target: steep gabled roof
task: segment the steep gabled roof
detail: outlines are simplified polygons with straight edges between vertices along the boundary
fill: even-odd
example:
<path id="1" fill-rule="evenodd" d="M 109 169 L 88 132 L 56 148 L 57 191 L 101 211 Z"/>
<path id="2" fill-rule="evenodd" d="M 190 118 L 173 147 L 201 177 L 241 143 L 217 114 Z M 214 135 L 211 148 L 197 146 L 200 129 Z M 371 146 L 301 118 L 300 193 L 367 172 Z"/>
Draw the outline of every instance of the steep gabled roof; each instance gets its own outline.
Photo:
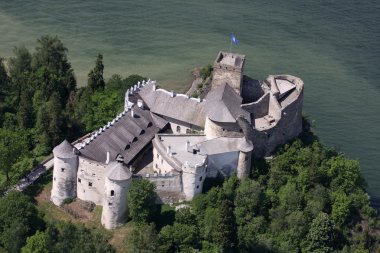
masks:
<path id="1" fill-rule="evenodd" d="M 98 131 L 96 138 L 79 150 L 84 157 L 103 163 L 105 163 L 108 151 L 110 154 L 110 161 L 114 161 L 119 153 L 124 157 L 124 163 L 129 164 L 147 144 L 149 144 L 154 137 L 167 123 L 165 120 L 155 115 L 155 119 L 153 119 L 149 110 L 142 109 L 137 106 L 133 106 L 132 109 L 127 112 L 111 125 L 103 131 Z M 134 116 L 132 117 L 131 112 L 133 109 Z"/>
<path id="2" fill-rule="evenodd" d="M 204 127 L 205 121 L 204 106 L 205 102 L 192 98 L 182 94 L 175 94 L 172 98 L 171 92 L 166 91 L 162 89 L 158 89 L 154 90 L 152 84 L 148 84 L 139 91 L 139 95 L 150 109 L 153 113 L 171 118 L 177 120 L 201 127 Z"/>
<path id="3" fill-rule="evenodd" d="M 205 109 L 206 114 L 208 118 L 214 121 L 219 122 L 227 122 L 234 123 L 239 115 L 243 115 L 250 122 L 250 114 L 246 111 L 241 108 L 242 101 L 242 97 L 235 92 L 233 88 L 225 83 L 218 86 L 214 89 L 209 92 L 206 98 Z"/>

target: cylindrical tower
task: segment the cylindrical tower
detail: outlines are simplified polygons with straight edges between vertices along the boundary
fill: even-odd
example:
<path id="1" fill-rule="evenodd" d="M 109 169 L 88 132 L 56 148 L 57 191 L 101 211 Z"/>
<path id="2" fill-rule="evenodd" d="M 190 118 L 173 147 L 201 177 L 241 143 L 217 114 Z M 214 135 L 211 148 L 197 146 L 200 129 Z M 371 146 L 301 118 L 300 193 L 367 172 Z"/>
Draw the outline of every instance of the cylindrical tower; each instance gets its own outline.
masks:
<path id="1" fill-rule="evenodd" d="M 251 160 L 253 147 L 252 142 L 248 140 L 244 137 L 238 148 L 240 152 L 239 153 L 237 169 L 237 177 L 240 179 L 246 178 L 249 176 L 251 165 Z"/>
<path id="2" fill-rule="evenodd" d="M 107 229 L 113 229 L 126 223 L 128 216 L 128 209 L 127 198 L 128 192 L 131 186 L 132 180 L 132 174 L 127 167 L 123 165 L 122 159 L 118 160 L 119 161 L 111 162 L 107 167 L 107 173 L 105 179 L 105 191 L 103 201 L 103 208 L 101 220 L 102 225 Z"/>
<path id="3" fill-rule="evenodd" d="M 53 181 L 51 193 L 51 199 L 54 204 L 59 206 L 63 203 L 65 199 L 70 198 L 75 198 L 77 194 L 76 189 L 77 189 L 76 185 L 78 165 L 78 159 L 79 151 L 66 140 L 65 140 L 53 149 L 54 158 Z"/>
<path id="4" fill-rule="evenodd" d="M 205 161 L 202 165 L 198 164 L 192 166 L 187 162 L 184 163 L 182 167 L 182 178 L 183 190 L 186 200 L 190 200 L 196 195 L 202 192 L 203 184 L 206 177 L 206 168 Z"/>
<path id="5" fill-rule="evenodd" d="M 207 117 L 206 118 L 205 125 L 205 129 L 204 131 L 207 139 L 212 139 L 223 136 L 224 135 L 224 131 L 222 126 L 218 125 L 218 123 L 213 121 Z"/>

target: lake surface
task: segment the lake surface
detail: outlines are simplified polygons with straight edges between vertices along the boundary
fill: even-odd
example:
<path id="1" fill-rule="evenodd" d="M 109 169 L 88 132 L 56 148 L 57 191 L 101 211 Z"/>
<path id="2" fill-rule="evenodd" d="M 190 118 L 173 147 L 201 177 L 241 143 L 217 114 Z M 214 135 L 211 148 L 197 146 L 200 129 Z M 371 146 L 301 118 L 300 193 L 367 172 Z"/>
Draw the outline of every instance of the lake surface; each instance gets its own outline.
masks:
<path id="1" fill-rule="evenodd" d="M 134 1 L 118 0 L 99 1 L 95 0 L 78 1 L 70 0 L 65 1 L 41 0 L 26 1 L 16 0 L 0 0 L 0 57 L 11 57 L 13 46 L 24 45 L 32 50 L 38 37 L 47 34 L 58 35 L 69 50 L 69 58 L 75 71 L 79 85 L 85 85 L 88 71 L 94 66 L 96 54 L 103 53 L 106 76 L 116 73 L 126 76 L 134 73 L 143 75 L 155 80 L 168 89 L 184 90 L 191 79 L 189 72 L 192 68 L 212 63 L 219 50 L 229 50 L 229 35 L 234 32 L 240 43 L 232 51 L 246 54 L 247 60 L 245 73 L 257 79 L 263 79 L 269 74 L 287 73 L 301 77 L 305 83 L 304 112 L 315 121 L 317 133 L 325 145 L 334 146 L 346 153 L 348 157 L 360 160 L 363 175 L 367 182 L 369 192 L 378 207 L 380 202 L 380 53 L 380 2 L 373 0 L 364 1 L 344 0 L 285 1 L 275 0 L 237 0 L 233 1 L 197 0 L 178 1 L 170 0 L 161 1 L 145 0 Z"/>

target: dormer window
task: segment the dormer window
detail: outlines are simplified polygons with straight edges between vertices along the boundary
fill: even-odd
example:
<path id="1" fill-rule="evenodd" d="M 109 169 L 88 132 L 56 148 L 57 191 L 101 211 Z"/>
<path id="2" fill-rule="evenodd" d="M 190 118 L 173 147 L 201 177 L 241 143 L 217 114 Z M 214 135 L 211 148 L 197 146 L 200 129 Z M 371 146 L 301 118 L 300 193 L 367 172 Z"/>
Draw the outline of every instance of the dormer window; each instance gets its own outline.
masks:
<path id="1" fill-rule="evenodd" d="M 127 144 L 125 148 L 125 150 L 130 149 L 130 144 Z"/>
<path id="2" fill-rule="evenodd" d="M 181 128 L 182 127 L 178 126 L 176 128 L 177 133 L 180 133 L 181 132 Z"/>
<path id="3" fill-rule="evenodd" d="M 110 195 L 110 196 L 114 196 L 115 195 L 114 190 L 111 190 Z"/>
<path id="4" fill-rule="evenodd" d="M 145 130 L 141 130 L 140 135 L 143 135 L 145 132 Z"/>
<path id="5" fill-rule="evenodd" d="M 147 127 L 151 127 L 152 126 L 152 122 L 149 122 L 147 126 Z"/>
<path id="6" fill-rule="evenodd" d="M 65 168 L 61 168 L 61 172 L 64 172 L 65 170 Z"/>
<path id="7" fill-rule="evenodd" d="M 132 141 L 133 142 L 135 142 L 139 139 L 136 137 L 134 137 Z"/>

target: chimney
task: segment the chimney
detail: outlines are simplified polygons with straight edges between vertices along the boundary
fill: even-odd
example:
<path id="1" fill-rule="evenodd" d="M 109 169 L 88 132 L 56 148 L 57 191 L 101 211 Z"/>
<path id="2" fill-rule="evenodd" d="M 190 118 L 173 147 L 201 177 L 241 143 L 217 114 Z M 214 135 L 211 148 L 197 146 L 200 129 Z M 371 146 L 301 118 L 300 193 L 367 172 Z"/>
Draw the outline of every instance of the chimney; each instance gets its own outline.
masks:
<path id="1" fill-rule="evenodd" d="M 157 88 L 156 82 L 153 82 L 152 87 L 152 88 L 154 92 Z"/>
<path id="2" fill-rule="evenodd" d="M 104 163 L 109 164 L 110 158 L 110 154 L 107 150 L 107 153 L 106 162 Z"/>
<path id="3" fill-rule="evenodd" d="M 142 99 L 138 99 L 137 102 L 137 106 L 142 109 L 144 108 L 144 103 Z"/>
<path id="4" fill-rule="evenodd" d="M 186 151 L 188 151 L 190 147 L 190 141 L 186 141 Z"/>
<path id="5" fill-rule="evenodd" d="M 134 118 L 134 111 L 135 110 L 131 109 L 131 117 Z"/>
<path id="6" fill-rule="evenodd" d="M 199 96 L 197 99 L 198 102 L 201 102 L 201 98 Z"/>
<path id="7" fill-rule="evenodd" d="M 145 84 L 145 80 L 143 80 L 142 83 L 143 87 Z"/>
<path id="8" fill-rule="evenodd" d="M 167 154 L 170 154 L 171 152 L 171 146 L 168 146 L 167 149 Z"/>
<path id="9" fill-rule="evenodd" d="M 172 99 L 175 95 L 175 94 L 173 90 L 172 89 L 170 96 L 171 94 Z"/>
<path id="10" fill-rule="evenodd" d="M 135 84 L 133 88 L 134 88 L 134 91 L 137 91 L 137 84 Z"/>

